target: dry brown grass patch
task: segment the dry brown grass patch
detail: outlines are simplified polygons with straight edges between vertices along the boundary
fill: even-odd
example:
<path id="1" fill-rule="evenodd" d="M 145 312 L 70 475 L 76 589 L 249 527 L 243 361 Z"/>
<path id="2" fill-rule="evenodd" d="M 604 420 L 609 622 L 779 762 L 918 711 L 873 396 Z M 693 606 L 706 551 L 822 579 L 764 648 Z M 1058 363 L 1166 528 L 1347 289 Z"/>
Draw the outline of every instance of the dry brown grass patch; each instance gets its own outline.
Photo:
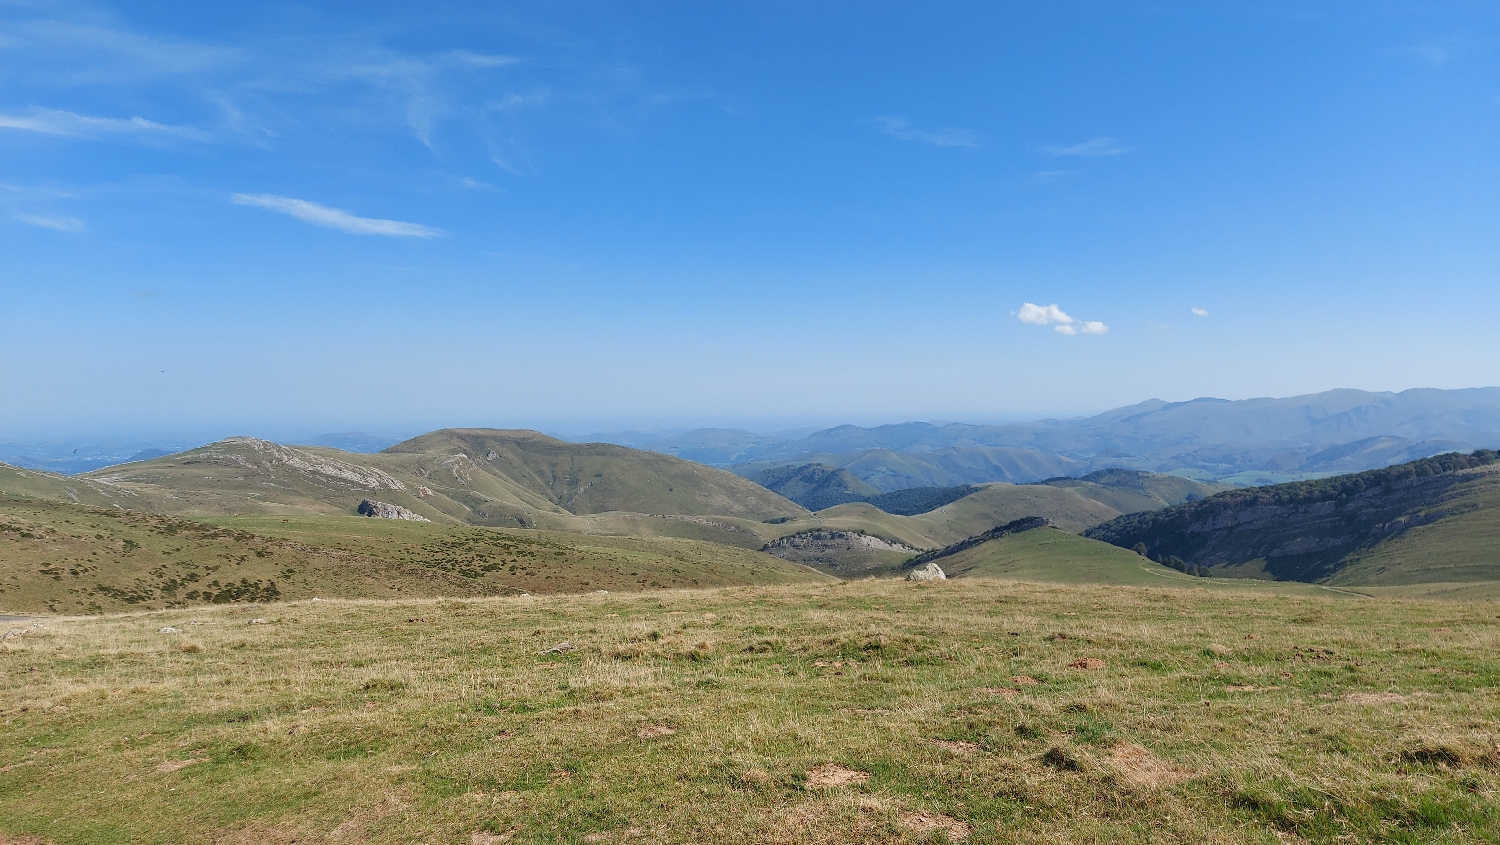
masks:
<path id="1" fill-rule="evenodd" d="M 1106 664 L 1104 660 L 1097 658 L 1087 657 L 1076 660 L 1069 664 L 1070 668 L 1089 670 L 1096 670 L 1105 668 Z"/>
<path id="2" fill-rule="evenodd" d="M 818 766 L 808 771 L 806 776 L 805 789 L 818 789 L 835 788 L 866 783 L 870 777 L 868 773 L 855 770 L 836 764 L 831 763 Z"/>
<path id="3" fill-rule="evenodd" d="M 1014 676 L 1010 678 L 1011 681 L 1019 685 L 1038 685 L 1042 682 L 1035 678 L 1030 676 L 1020 675 L 1022 676 Z"/>
<path id="4" fill-rule="evenodd" d="M 636 736 L 642 739 L 651 739 L 664 737 L 674 735 L 677 731 L 676 729 L 665 725 L 646 725 L 637 729 Z"/>
<path id="5" fill-rule="evenodd" d="M 1123 775 L 1128 780 L 1141 786 L 1156 787 L 1173 785 L 1194 776 L 1196 773 L 1186 768 L 1178 766 L 1157 757 L 1144 747 L 1132 744 L 1122 744 L 1114 747 L 1109 756 L 1109 764 Z"/>
<path id="6" fill-rule="evenodd" d="M 908 811 L 901 814 L 901 821 L 904 826 L 916 833 L 924 834 L 936 831 L 944 831 L 949 839 L 956 842 L 965 840 L 970 836 L 971 830 L 969 824 L 944 814 L 920 811 Z"/>
<path id="7" fill-rule="evenodd" d="M 933 744 L 954 754 L 967 755 L 977 751 L 979 747 L 976 743 L 965 741 L 932 740 Z"/>
<path id="8" fill-rule="evenodd" d="M 185 760 L 171 760 L 165 761 L 156 766 L 154 770 L 159 773 L 171 773 L 196 764 L 208 761 L 208 758 L 194 758 Z"/>
<path id="9" fill-rule="evenodd" d="M 1019 694 L 1019 690 L 1007 687 L 987 687 L 983 688 L 978 688 L 978 692 L 1005 697 L 1012 697 Z"/>

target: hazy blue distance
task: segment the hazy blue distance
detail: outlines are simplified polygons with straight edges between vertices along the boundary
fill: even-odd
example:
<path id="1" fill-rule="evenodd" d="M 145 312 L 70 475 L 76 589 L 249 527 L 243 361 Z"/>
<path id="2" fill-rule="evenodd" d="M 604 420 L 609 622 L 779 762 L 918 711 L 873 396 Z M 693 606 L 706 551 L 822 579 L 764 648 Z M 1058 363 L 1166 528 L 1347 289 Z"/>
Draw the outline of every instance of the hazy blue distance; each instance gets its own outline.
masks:
<path id="1" fill-rule="evenodd" d="M 496 425 L 579 431 L 709 424 L 778 427 L 943 418 L 976 422 L 1115 407 L 1139 401 L 1497 384 L 1500 300 L 1499 7 L 1473 3 L 802 3 L 3 4 L 0 19 L 0 440 L 114 431 L 249 433 L 421 430 L 444 425 Z M 291 199 L 440 231 L 434 238 L 350 233 L 265 208 L 265 196 Z M 1108 325 L 1108 334 L 1066 336 L 1014 316 L 1027 301 Z"/>

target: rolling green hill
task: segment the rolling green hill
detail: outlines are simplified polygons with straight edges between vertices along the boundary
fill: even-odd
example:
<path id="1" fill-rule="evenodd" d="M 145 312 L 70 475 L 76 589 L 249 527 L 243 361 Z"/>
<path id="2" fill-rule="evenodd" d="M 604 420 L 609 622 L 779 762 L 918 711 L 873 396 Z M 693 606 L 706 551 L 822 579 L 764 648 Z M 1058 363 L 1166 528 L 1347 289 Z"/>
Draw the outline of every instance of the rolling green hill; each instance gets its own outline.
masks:
<path id="1" fill-rule="evenodd" d="M 343 516 L 298 515 L 219 518 L 212 523 L 121 510 L 12 498 L 0 500 L 0 612 L 84 613 L 203 604 L 327 598 L 377 598 L 558 593 L 667 587 L 820 583 L 830 579 L 805 567 L 747 550 L 687 539 L 607 537 L 522 529 L 497 529 Z"/>
<path id="2" fill-rule="evenodd" d="M 90 504 L 118 504 L 130 510 L 180 514 L 287 513 L 352 514 L 364 498 L 398 505 L 435 522 L 590 531 L 588 515 L 611 511 L 735 517 L 759 520 L 805 514 L 804 508 L 731 473 L 664 455 L 605 444 L 572 444 L 528 431 L 453 429 L 430 433 L 369 456 L 316 447 L 291 447 L 253 438 L 232 438 L 182 453 L 101 470 L 60 483 L 59 477 L 21 479 L 14 472 L 0 475 L 0 489 L 62 500 L 70 483 L 80 501 Z"/>
<path id="3" fill-rule="evenodd" d="M 1500 581 L 1500 530 L 1500 453 L 1480 450 L 1470 455 L 1452 453 L 1383 469 L 1323 479 L 1222 493 L 1207 499 L 1154 512 L 1124 516 L 1090 530 L 1088 536 L 1128 548 L 1142 543 L 1153 558 L 1177 557 L 1189 563 L 1240 574 L 1343 585 L 1400 585 L 1424 582 Z"/>

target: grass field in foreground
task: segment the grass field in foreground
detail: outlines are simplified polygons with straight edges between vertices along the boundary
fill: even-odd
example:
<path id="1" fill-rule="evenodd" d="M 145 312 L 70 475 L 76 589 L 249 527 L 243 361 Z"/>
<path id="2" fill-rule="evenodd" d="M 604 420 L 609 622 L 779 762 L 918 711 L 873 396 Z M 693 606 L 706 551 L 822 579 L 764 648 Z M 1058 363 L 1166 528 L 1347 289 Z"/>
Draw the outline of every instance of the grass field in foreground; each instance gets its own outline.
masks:
<path id="1" fill-rule="evenodd" d="M 0 835 L 51 843 L 433 843 L 690 842 L 761 843 L 990 842 L 1479 842 L 1500 839 L 1500 622 L 1495 605 L 961 580 L 926 586 L 896 581 L 595 596 L 299 604 L 183 610 L 26 624 L 0 648 Z"/>

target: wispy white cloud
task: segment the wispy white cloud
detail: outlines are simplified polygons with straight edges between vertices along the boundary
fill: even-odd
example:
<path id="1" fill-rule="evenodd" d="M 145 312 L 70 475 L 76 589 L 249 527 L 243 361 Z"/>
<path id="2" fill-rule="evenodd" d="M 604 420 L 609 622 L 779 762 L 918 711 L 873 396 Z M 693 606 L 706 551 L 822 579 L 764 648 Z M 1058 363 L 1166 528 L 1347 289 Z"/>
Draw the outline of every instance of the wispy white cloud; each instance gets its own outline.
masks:
<path id="1" fill-rule="evenodd" d="M 456 64 L 476 68 L 490 68 L 506 66 L 519 62 L 519 58 L 503 55 L 481 54 L 461 49 L 450 51 L 448 56 Z"/>
<path id="2" fill-rule="evenodd" d="M 94 138 L 110 135 L 117 136 L 172 136 L 195 140 L 206 140 L 208 136 L 199 130 L 188 127 L 166 125 L 139 117 L 123 118 L 94 117 L 61 110 L 33 109 L 29 114 L 0 114 L 0 128 L 71 137 Z"/>
<path id="3" fill-rule="evenodd" d="M 231 199 L 235 204 L 259 207 L 285 214 L 311 224 L 356 234 L 401 237 L 433 238 L 446 235 L 442 230 L 418 224 L 391 220 L 360 217 L 345 211 L 304 200 L 273 195 L 234 194 Z"/>
<path id="4" fill-rule="evenodd" d="M 1044 306 L 1027 302 L 1014 314 L 1020 321 L 1029 324 L 1041 326 L 1053 325 L 1054 331 L 1064 335 L 1074 335 L 1081 334 L 1101 335 L 1108 332 L 1108 328 L 1102 321 L 1080 321 L 1066 313 L 1055 303 Z"/>
<path id="5" fill-rule="evenodd" d="M 80 232 L 85 228 L 82 221 L 74 217 L 62 215 L 41 215 L 18 212 L 13 212 L 12 217 L 19 222 L 34 226 L 67 233 L 75 233 Z"/>
<path id="6" fill-rule="evenodd" d="M 1103 137 L 1098 137 L 1088 141 L 1067 146 L 1047 146 L 1042 148 L 1046 154 L 1057 157 L 1066 156 L 1112 156 L 1125 154 L 1131 152 L 1133 148 L 1122 145 L 1113 138 Z"/>
<path id="7" fill-rule="evenodd" d="M 1037 325 L 1060 324 L 1072 324 L 1076 320 L 1061 310 L 1057 304 L 1042 306 L 1026 302 L 1017 313 L 1018 319 L 1025 323 Z"/>
<path id="8" fill-rule="evenodd" d="M 881 117 L 876 120 L 882 125 L 884 133 L 900 140 L 918 141 L 941 147 L 963 147 L 976 148 L 982 145 L 983 138 L 972 130 L 950 127 L 937 130 L 927 130 L 914 127 L 906 119 L 894 117 Z"/>
<path id="9" fill-rule="evenodd" d="M 1193 307 L 1190 309 L 1192 314 L 1199 317 L 1205 317 L 1209 316 L 1209 312 L 1203 308 Z"/>

